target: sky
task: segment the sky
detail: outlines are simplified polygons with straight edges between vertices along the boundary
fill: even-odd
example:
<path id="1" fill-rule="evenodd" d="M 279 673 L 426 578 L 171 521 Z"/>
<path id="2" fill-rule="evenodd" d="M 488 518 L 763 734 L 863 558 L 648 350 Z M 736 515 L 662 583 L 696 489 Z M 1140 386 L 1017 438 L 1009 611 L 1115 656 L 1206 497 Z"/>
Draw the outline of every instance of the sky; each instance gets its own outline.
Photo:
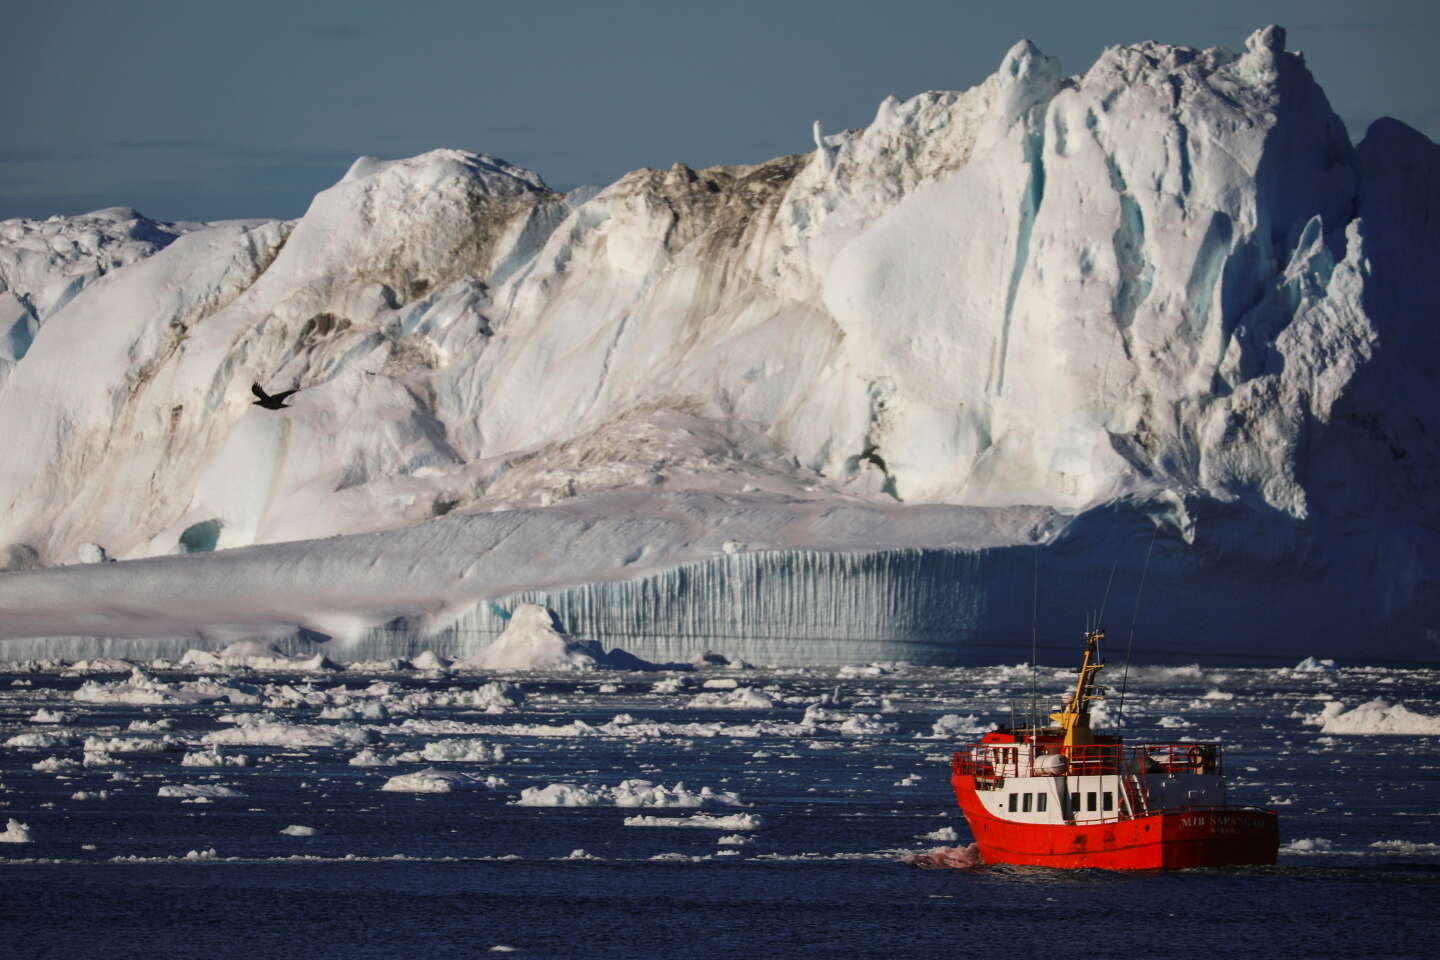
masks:
<path id="1" fill-rule="evenodd" d="M 1073 74 L 1083 73 L 1106 46 L 1145 40 L 1240 49 L 1250 31 L 1272 22 L 1284 25 L 1357 143 L 1375 117 L 1391 115 L 1440 141 L 1440 1 L 1418 0 L 1255 0 L 971 3 L 960 0 L 621 0 L 494 2 L 487 0 L 245 0 L 48 0 L 8 6 L 0 33 L 7 106 L 0 146 L 0 218 L 50 216 L 125 204 L 162 220 L 300 216 L 315 193 L 338 180 L 356 156 L 405 157 L 443 146 L 490 153 L 539 172 L 556 190 L 609 182 L 635 168 L 755 162 L 812 149 L 811 123 L 818 118 L 829 132 L 867 125 L 884 96 L 973 87 L 991 73 L 1017 39 L 1029 38 Z"/>

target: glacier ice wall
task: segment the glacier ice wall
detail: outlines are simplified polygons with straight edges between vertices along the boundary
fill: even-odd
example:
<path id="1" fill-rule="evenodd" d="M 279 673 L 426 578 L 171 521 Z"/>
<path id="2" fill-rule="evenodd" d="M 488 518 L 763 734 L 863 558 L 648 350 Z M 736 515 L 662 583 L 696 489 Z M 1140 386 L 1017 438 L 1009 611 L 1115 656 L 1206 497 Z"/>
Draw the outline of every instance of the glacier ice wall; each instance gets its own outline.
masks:
<path id="1" fill-rule="evenodd" d="M 1004 509 L 1030 504 L 1081 519 L 1111 503 L 1139 503 L 1198 558 L 1247 558 L 1237 578 L 1321 598 L 1311 622 L 1343 614 L 1370 642 L 1434 651 L 1437 642 L 1436 389 L 1436 146 L 1394 121 L 1379 122 L 1357 148 L 1279 27 L 1255 32 L 1240 52 L 1146 43 L 1111 48 L 1077 77 L 1024 41 L 975 89 L 885 100 L 866 129 L 816 137 L 815 152 L 747 166 L 635 171 L 601 190 L 557 195 L 537 175 L 492 157 L 448 149 L 393 163 L 361 159 L 297 221 L 175 226 L 169 242 L 137 246 L 69 296 L 50 297 L 42 318 L 17 295 L 0 304 L 0 323 L 24 334 L 0 386 L 0 565 L 18 568 L 106 555 L 132 561 L 194 548 L 229 549 L 414 526 L 438 516 L 524 511 L 626 490 L 689 490 L 760 497 Z M 42 253 L 25 259 L 25 290 L 60 289 L 80 258 Z M 634 579 L 622 553 L 576 573 L 560 592 Z M 294 409 L 277 415 L 249 405 L 249 383 L 301 388 Z M 0 238 L 0 280 L 39 227 L 10 224 Z M 1254 622 L 1267 605 L 1243 591 L 1224 600 Z M 46 225 L 50 245 L 93 229 L 77 222 Z M 865 549 L 803 536 L 780 549 Z M 430 617 L 430 602 L 412 593 L 410 616 Z M 497 598 L 552 587 L 519 581 Z M 1108 568 L 1103 537 L 1085 562 Z M 687 562 L 727 568 L 718 550 Z"/>
<path id="2" fill-rule="evenodd" d="M 426 651 L 470 656 L 503 631 L 509 611 L 526 601 L 554 608 L 570 633 L 660 661 L 684 660 L 709 647 L 752 662 L 795 664 L 887 660 L 950 664 L 1024 659 L 1035 626 L 1042 654 L 1068 660 L 1076 626 L 1093 613 L 1112 628 L 1112 655 L 1134 624 L 1136 654 L 1147 661 L 1293 663 L 1303 655 L 1353 656 L 1354 637 L 1367 631 L 1375 606 L 1371 583 L 1357 572 L 1333 584 L 1321 620 L 1316 615 L 1314 557 L 1272 517 L 1271 528 L 1245 504 L 1192 503 L 1187 536 L 1165 521 L 1175 504 L 1128 502 L 1073 518 L 1040 508 L 925 507 L 685 493 L 626 492 L 564 501 L 550 507 L 442 518 L 390 531 L 172 557 L 33 570 L 0 577 L 0 652 L 7 658 L 54 656 L 176 656 L 192 646 L 218 648 L 240 638 L 262 637 L 293 652 L 314 653 L 317 644 L 337 661 L 410 656 Z M 1396 635 L 1370 657 L 1422 658 L 1427 648 L 1418 635 Z"/>

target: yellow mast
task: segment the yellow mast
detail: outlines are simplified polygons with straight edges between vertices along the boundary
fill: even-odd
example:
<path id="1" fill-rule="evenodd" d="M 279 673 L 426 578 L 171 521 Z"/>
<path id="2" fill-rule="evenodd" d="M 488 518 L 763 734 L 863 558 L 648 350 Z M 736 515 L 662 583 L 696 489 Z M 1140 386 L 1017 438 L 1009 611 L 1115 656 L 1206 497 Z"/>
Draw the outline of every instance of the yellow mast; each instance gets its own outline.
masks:
<path id="1" fill-rule="evenodd" d="M 1089 722 L 1090 701 L 1104 698 L 1094 683 L 1095 674 L 1104 667 L 1098 660 L 1098 642 L 1104 638 L 1103 628 L 1087 632 L 1085 650 L 1075 690 L 1060 712 L 1049 715 L 1050 719 L 1058 724 L 1064 734 L 1064 747 L 1091 744 L 1095 742 Z"/>

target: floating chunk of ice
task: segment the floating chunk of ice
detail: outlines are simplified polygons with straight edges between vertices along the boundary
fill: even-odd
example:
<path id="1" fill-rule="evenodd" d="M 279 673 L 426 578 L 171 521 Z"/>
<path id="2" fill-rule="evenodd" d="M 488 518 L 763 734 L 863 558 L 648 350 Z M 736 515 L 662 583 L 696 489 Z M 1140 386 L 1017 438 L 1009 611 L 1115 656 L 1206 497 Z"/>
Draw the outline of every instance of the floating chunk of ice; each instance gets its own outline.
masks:
<path id="1" fill-rule="evenodd" d="M 318 831 L 313 827 L 302 825 L 289 825 L 279 831 L 283 835 L 298 837 L 306 837 L 315 835 Z"/>
<path id="2" fill-rule="evenodd" d="M 430 761 L 479 762 L 503 760 L 506 754 L 502 745 L 488 746 L 479 740 L 471 739 L 449 739 L 427 743 L 419 754 L 420 758 Z"/>
<path id="3" fill-rule="evenodd" d="M 177 684 L 168 684 L 155 679 L 135 667 L 127 680 L 108 683 L 93 680 L 85 682 L 72 696 L 78 702 L 153 705 L 171 705 L 204 703 L 225 700 L 238 705 L 259 703 L 256 689 L 234 681 L 201 680 Z"/>
<path id="4" fill-rule="evenodd" d="M 686 706 L 692 708 L 715 709 L 758 710 L 772 709 L 777 705 L 770 697 L 759 691 L 749 687 L 732 689 L 727 693 L 701 693 L 692 698 Z M 730 685 L 734 687 L 734 681 L 728 681 Z M 707 686 L 716 681 L 707 681 Z"/>
<path id="5" fill-rule="evenodd" d="M 201 739 L 202 743 L 210 745 L 242 745 L 292 747 L 360 747 L 370 742 L 374 735 L 358 726 L 343 724 L 331 726 L 263 722 L 207 733 Z"/>
<path id="6" fill-rule="evenodd" d="M 119 673 L 126 673 L 135 669 L 135 665 L 125 659 L 108 657 L 96 657 L 77 661 L 65 673 L 71 675 L 98 673 L 102 674 Z"/>
<path id="7" fill-rule="evenodd" d="M 888 675 L 894 672 L 892 666 L 876 663 L 865 665 L 842 665 L 837 672 L 837 677 L 843 679 L 866 678 L 874 678 Z"/>
<path id="8" fill-rule="evenodd" d="M 582 848 L 578 848 L 571 851 L 571 853 L 564 857 L 558 859 L 581 861 L 601 861 L 603 858 L 590 854 Z"/>
<path id="9" fill-rule="evenodd" d="M 13 818 L 9 818 L 6 829 L 0 833 L 0 843 L 33 843 L 33 837 L 28 825 L 20 822 Z"/>
<path id="10" fill-rule="evenodd" d="M 891 733 L 898 729 L 898 725 L 881 721 L 878 715 L 857 714 L 849 717 L 839 725 L 838 732 L 847 736 L 878 736 Z"/>
<path id="11" fill-rule="evenodd" d="M 451 662 L 448 658 L 441 657 L 430 650 L 426 650 L 411 660 L 411 665 L 414 669 L 424 671 L 443 671 L 449 669 Z"/>
<path id="12" fill-rule="evenodd" d="M 941 715 L 933 724 L 931 738 L 936 739 L 950 739 L 960 736 L 978 734 L 994 729 L 994 724 L 982 722 L 976 715 L 961 716 L 956 714 Z"/>
<path id="13" fill-rule="evenodd" d="M 1390 854 L 1407 856 L 1420 855 L 1432 856 L 1440 852 L 1440 843 L 1426 842 L 1418 842 L 1396 839 L 1376 841 L 1370 844 L 1371 848 Z"/>
<path id="14" fill-rule="evenodd" d="M 70 741 L 69 737 L 46 733 L 35 732 L 15 735 L 6 740 L 4 745 L 11 748 L 28 749 L 52 749 L 67 746 Z"/>
<path id="15" fill-rule="evenodd" d="M 625 818 L 622 825 L 637 827 L 696 828 L 730 830 L 759 830 L 764 823 L 759 815 L 742 813 L 725 816 L 717 816 L 700 813 L 687 817 L 673 818 L 639 815 Z"/>
<path id="16" fill-rule="evenodd" d="M 109 791 L 103 789 L 96 791 L 77 791 L 71 795 L 71 799 L 76 801 L 97 800 L 109 799 Z"/>
<path id="17" fill-rule="evenodd" d="M 202 798 L 206 799 L 229 798 L 242 798 L 246 796 L 243 792 L 219 784 L 164 784 L 157 791 L 156 796 L 166 798 Z"/>
<path id="18" fill-rule="evenodd" d="M 1333 842 L 1325 838 L 1297 838 L 1279 848 L 1279 852 L 1283 853 L 1306 854 L 1324 853 L 1332 851 Z"/>
<path id="19" fill-rule="evenodd" d="M 205 751 L 187 752 L 181 760 L 181 765 L 187 767 L 244 767 L 250 765 L 250 757 L 245 754 L 226 754 L 214 747 Z"/>
<path id="20" fill-rule="evenodd" d="M 533 787 L 523 789 L 520 798 L 512 804 L 523 806 L 570 807 L 613 805 L 619 807 L 700 807 L 710 805 L 740 806 L 743 801 L 734 792 L 717 792 L 708 787 L 703 787 L 697 792 L 689 790 L 682 781 L 670 788 L 642 779 L 628 779 L 613 787 L 567 783 L 551 784 L 543 788 Z"/>
<path id="21" fill-rule="evenodd" d="M 244 668 L 258 671 L 307 673 L 341 669 L 322 654 L 317 653 L 310 657 L 290 656 L 272 645 L 257 641 L 238 641 L 216 652 L 193 649 L 187 650 L 180 660 L 181 666 L 205 669 L 226 668 Z"/>
<path id="22" fill-rule="evenodd" d="M 1413 712 L 1400 704 L 1392 704 L 1379 697 L 1345 712 L 1343 702 L 1333 701 L 1326 703 L 1319 716 L 1306 721 L 1320 724 L 1322 733 L 1332 734 L 1409 735 L 1440 735 L 1440 716 L 1431 716 Z"/>
<path id="23" fill-rule="evenodd" d="M 1301 661 L 1292 669 L 1297 672 L 1319 672 L 1328 671 L 1336 669 L 1336 661 L 1332 659 L 1320 659 L 1310 656 Z"/>
<path id="24" fill-rule="evenodd" d="M 451 669 L 459 671 L 477 670 L 502 672 L 544 670 L 593 670 L 601 667 L 628 668 L 651 668 L 655 666 L 618 650 L 607 653 L 598 642 L 575 639 L 563 633 L 556 615 L 543 605 L 522 602 L 512 612 L 505 630 L 496 640 L 474 655 L 451 664 Z"/>
<path id="25" fill-rule="evenodd" d="M 349 765 L 359 767 L 371 767 L 394 766 L 398 763 L 394 758 L 386 757 L 379 754 L 372 748 L 366 747 L 349 760 Z"/>
<path id="26" fill-rule="evenodd" d="M 110 738 L 92 736 L 85 739 L 84 748 L 87 752 L 129 753 L 159 753 L 181 749 L 181 744 L 172 738 L 167 737 L 159 739 L 131 738 L 114 737 Z"/>
<path id="27" fill-rule="evenodd" d="M 331 720 L 362 720 L 377 721 L 389 718 L 389 712 L 383 703 L 373 701 L 357 706 L 347 706 L 331 707 L 323 709 L 320 714 L 320 719 Z"/>
<path id="28" fill-rule="evenodd" d="M 504 780 L 496 776 L 480 777 L 453 771 L 441 771 L 430 767 L 416 772 L 392 777 L 380 789 L 389 792 L 434 793 L 448 793 L 458 790 L 481 789 L 494 789 L 507 785 Z"/>
<path id="29" fill-rule="evenodd" d="M 502 714 L 508 710 L 523 707 L 526 698 L 522 688 L 513 683 L 505 681 L 491 681 L 472 691 L 464 691 L 448 699 L 447 705 L 466 706 L 482 710 L 491 714 Z"/>

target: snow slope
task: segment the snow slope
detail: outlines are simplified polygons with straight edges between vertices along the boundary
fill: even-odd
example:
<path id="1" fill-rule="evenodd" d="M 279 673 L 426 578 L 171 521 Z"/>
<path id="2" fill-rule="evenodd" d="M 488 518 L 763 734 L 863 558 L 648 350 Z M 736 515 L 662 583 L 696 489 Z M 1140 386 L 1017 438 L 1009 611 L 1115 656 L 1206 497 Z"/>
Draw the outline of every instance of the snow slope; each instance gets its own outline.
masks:
<path id="1" fill-rule="evenodd" d="M 1023 564 L 1005 551 L 1040 542 L 1068 582 L 1055 601 L 1093 603 L 1113 561 L 1136 582 L 1155 525 L 1160 589 L 1188 616 L 1163 642 L 1172 646 L 1433 657 L 1437 641 L 1436 443 L 1437 147 L 1396 121 L 1379 121 L 1357 149 L 1279 27 L 1255 32 L 1240 53 L 1147 43 L 1109 49 L 1080 77 L 1021 41 L 979 87 L 883 101 L 870 127 L 817 138 L 814 152 L 751 166 L 635 171 L 600 191 L 557 195 L 536 175 L 489 156 L 448 149 L 393 163 L 362 158 L 295 223 L 245 222 L 198 227 L 50 303 L 43 325 L 16 315 L 31 341 L 0 384 L 0 564 L 21 567 L 218 550 L 212 557 L 0 576 L 0 633 L 11 636 L 282 637 L 301 627 L 333 637 L 418 636 L 456 627 L 497 633 L 489 602 L 542 599 L 571 631 L 648 655 L 678 651 L 625 638 L 657 611 L 650 594 L 708 583 L 692 636 L 721 624 L 737 590 L 792 634 L 823 620 L 798 576 L 843 607 L 847 576 L 811 551 L 943 548 L 862 576 L 860 620 L 898 642 L 922 620 L 964 622 L 955 639 L 973 642 Z M 903 581 L 985 551 L 964 601 L 917 615 Z M 292 411 L 268 412 L 249 405 L 253 380 L 272 391 L 300 386 Z M 30 259 L 26 289 L 42 289 L 74 266 Z M 385 584 L 361 592 L 354 558 L 365 555 Z M 395 554 L 344 537 L 387 530 Z M 445 541 L 443 572 L 417 545 Z M 273 543 L 230 563 L 224 550 Z M 873 523 L 809 522 L 832 512 Z M 20 262 L 11 230 L 0 263 Z M 677 509 L 687 522 L 653 525 Z"/>

